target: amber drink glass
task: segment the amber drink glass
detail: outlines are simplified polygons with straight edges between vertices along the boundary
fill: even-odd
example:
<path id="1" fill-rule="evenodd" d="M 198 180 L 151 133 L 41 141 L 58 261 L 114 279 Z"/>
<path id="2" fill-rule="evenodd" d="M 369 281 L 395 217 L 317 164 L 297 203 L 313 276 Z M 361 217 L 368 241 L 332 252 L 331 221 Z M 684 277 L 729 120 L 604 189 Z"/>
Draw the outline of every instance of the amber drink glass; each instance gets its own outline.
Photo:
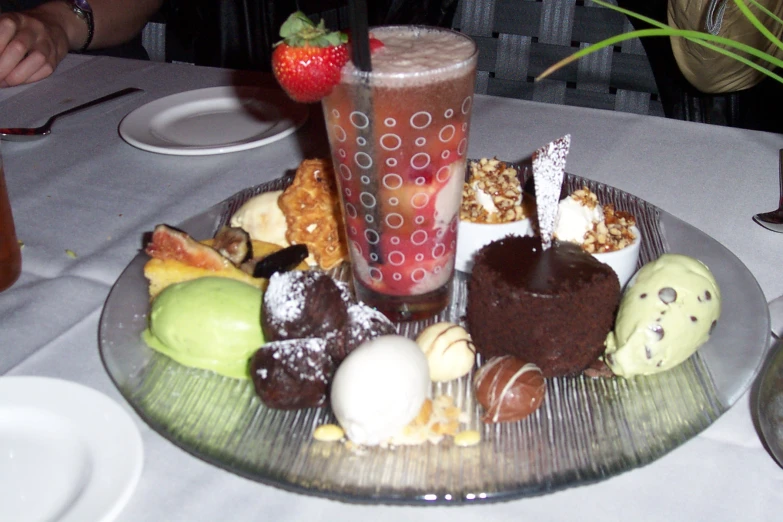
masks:
<path id="1" fill-rule="evenodd" d="M 16 281 L 20 274 L 21 270 L 21 254 L 15 231 L 14 221 L 12 215 L 8 193 L 5 181 L 2 157 L 0 153 L 0 291 L 7 289 Z"/>
<path id="2" fill-rule="evenodd" d="M 333 163 L 340 190 L 356 294 L 359 299 L 375 307 L 393 320 L 404 321 L 427 318 L 443 310 L 449 302 L 453 277 L 460 203 L 464 178 L 477 55 L 476 45 L 470 38 L 451 30 L 419 26 L 391 26 L 372 29 L 373 35 L 385 44 L 372 55 L 372 73 L 362 73 L 350 63 L 343 69 L 342 80 L 322 102 Z"/>

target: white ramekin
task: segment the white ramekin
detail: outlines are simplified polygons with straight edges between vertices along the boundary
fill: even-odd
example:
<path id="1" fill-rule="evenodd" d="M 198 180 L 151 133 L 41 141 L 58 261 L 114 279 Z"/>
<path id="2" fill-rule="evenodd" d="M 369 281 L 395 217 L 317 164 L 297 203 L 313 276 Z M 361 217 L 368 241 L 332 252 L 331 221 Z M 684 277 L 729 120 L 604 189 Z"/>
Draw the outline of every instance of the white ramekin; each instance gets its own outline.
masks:
<path id="1" fill-rule="evenodd" d="M 620 250 L 609 252 L 592 254 L 595 258 L 611 267 L 617 274 L 620 284 L 622 290 L 636 271 L 640 253 L 641 239 L 641 235 L 639 229 L 635 226 L 630 228 L 636 237 L 632 244 Z"/>
<path id="2" fill-rule="evenodd" d="M 532 236 L 533 232 L 530 220 L 526 219 L 505 223 L 496 224 L 476 223 L 460 220 L 459 225 L 455 266 L 457 270 L 468 273 L 472 272 L 473 258 L 476 252 L 491 242 L 510 235 L 519 236 Z"/>

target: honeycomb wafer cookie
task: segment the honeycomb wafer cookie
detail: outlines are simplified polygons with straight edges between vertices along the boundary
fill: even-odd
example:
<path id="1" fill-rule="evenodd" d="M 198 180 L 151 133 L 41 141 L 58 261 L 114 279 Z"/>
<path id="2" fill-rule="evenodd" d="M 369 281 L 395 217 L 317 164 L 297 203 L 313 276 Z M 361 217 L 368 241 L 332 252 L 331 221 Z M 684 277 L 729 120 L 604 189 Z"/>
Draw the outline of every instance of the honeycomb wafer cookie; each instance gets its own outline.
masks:
<path id="1" fill-rule="evenodd" d="M 331 162 L 327 159 L 309 159 L 302 162 L 297 170 L 294 181 L 279 197 L 278 203 L 286 218 L 287 227 L 286 238 L 291 244 L 306 244 L 320 267 L 324 269 L 332 268 L 347 259 L 347 249 L 344 234 L 340 199 Z"/>

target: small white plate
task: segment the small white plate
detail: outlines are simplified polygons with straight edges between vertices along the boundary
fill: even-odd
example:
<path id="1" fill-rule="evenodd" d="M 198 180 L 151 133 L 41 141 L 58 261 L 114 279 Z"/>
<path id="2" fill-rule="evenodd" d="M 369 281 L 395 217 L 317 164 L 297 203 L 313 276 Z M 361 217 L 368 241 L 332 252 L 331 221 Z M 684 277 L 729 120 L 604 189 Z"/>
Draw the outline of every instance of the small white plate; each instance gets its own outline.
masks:
<path id="1" fill-rule="evenodd" d="M 56 520 L 63 522 L 110 521 L 116 517 L 130 498 L 140 478 L 143 462 L 143 449 L 141 435 L 134 421 L 116 402 L 95 390 L 73 382 L 43 377 L 12 377 L 0 377 L 0 507 L 0 519 L 30 522 Z"/>
<path id="2" fill-rule="evenodd" d="M 307 120 L 308 110 L 306 105 L 298 104 L 286 97 L 282 92 L 254 87 L 225 86 L 183 92 L 155 100 L 134 110 L 121 121 L 119 128 L 120 135 L 127 143 L 144 150 L 165 154 L 180 155 L 203 155 L 227 153 L 259 147 L 281 139 L 295 132 Z"/>

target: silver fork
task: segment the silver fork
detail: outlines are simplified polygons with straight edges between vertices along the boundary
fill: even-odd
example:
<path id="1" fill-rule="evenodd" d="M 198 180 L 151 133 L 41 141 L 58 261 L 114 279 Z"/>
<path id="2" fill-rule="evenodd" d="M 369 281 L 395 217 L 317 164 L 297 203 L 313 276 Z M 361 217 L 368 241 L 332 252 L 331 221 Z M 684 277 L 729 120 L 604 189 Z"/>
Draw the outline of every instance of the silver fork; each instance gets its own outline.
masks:
<path id="1" fill-rule="evenodd" d="M 137 92 L 143 92 L 143 90 L 138 88 L 126 88 L 69 109 L 56 114 L 49 118 L 47 122 L 38 127 L 30 128 L 0 128 L 0 140 L 13 141 L 28 141 L 40 139 L 50 134 L 52 125 L 56 119 L 126 95 Z"/>

